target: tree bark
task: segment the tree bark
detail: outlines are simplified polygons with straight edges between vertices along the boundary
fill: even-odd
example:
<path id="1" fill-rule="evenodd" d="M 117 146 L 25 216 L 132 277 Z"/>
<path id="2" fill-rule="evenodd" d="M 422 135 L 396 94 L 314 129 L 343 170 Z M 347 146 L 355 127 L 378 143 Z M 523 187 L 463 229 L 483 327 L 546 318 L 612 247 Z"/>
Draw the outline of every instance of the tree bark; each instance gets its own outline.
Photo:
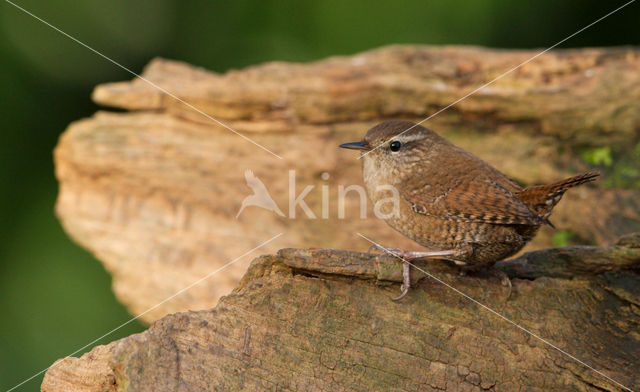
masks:
<path id="1" fill-rule="evenodd" d="M 55 151 L 56 175 L 61 185 L 56 210 L 67 233 L 101 260 L 112 275 L 115 294 L 134 314 L 142 313 L 175 292 L 281 231 L 286 234 L 262 250 L 269 254 L 284 246 L 365 249 L 370 245 L 353 233 L 360 232 L 391 246 L 413 249 L 417 246 L 374 218 L 369 204 L 366 219 L 358 218 L 360 199 L 353 191 L 346 199 L 345 219 L 338 219 L 337 193 L 339 185 L 361 184 L 360 163 L 351 152 L 338 150 L 339 143 L 357 140 L 374 124 L 389 117 L 422 120 L 535 55 L 536 51 L 494 50 L 470 47 L 442 47 L 394 46 L 346 57 L 335 57 L 309 64 L 271 63 L 219 75 L 178 62 L 155 59 L 141 76 L 283 157 L 278 159 L 140 79 L 97 86 L 92 97 L 97 103 L 127 110 L 119 113 L 102 112 L 69 125 Z M 640 126 L 640 53 L 634 48 L 556 50 L 540 56 L 429 120 L 425 124 L 525 184 L 552 182 L 588 168 L 577 152 L 580 148 L 606 146 L 620 149 L 637 143 Z M 552 220 L 559 229 L 571 230 L 578 243 L 610 243 L 616 236 L 640 229 L 639 191 L 599 187 L 572 189 L 555 210 Z M 143 315 L 147 323 L 173 312 L 210 308 L 236 285 L 249 263 L 244 259 L 199 286 Z M 287 218 L 250 206 L 236 219 L 243 198 L 251 193 L 242 176 L 248 168 L 262 180 Z M 299 207 L 293 220 L 289 210 L 290 170 L 295 170 L 296 196 L 308 185 L 316 186 L 305 199 L 317 219 L 310 219 Z M 550 247 L 553 231 L 545 227 L 527 249 Z M 322 186 L 329 188 L 329 219 L 322 219 Z"/>
<path id="2" fill-rule="evenodd" d="M 619 391 L 640 389 L 640 234 L 626 237 L 611 247 L 569 247 L 530 252 L 515 260 L 495 264 L 512 279 L 511 291 L 495 274 L 485 272 L 463 277 L 456 268 L 438 260 L 416 264 L 431 275 L 419 281 L 404 300 L 394 303 L 402 278 L 400 263 L 393 256 L 328 249 L 283 249 L 276 255 L 256 258 L 234 292 L 220 300 L 215 309 L 172 314 L 152 324 L 149 330 L 97 348 L 79 358 L 66 358 L 56 362 L 46 374 L 41 390 L 48 392 L 67 391 L 320 391 Z M 489 308 L 492 312 L 464 297 L 461 292 Z M 432 278 L 436 277 L 460 292 L 455 291 Z M 608 380 L 589 366 L 616 381 Z"/>

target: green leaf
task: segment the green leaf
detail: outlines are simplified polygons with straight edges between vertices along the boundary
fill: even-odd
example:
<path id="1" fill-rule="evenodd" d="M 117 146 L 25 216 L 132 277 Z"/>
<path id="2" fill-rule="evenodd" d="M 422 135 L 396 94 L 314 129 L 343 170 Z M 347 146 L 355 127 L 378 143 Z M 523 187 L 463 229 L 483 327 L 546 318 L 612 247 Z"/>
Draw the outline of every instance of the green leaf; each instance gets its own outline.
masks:
<path id="1" fill-rule="evenodd" d="M 570 241 L 574 235 L 570 230 L 559 230 L 554 234 L 552 238 L 552 242 L 555 247 L 561 247 L 568 246 Z"/>

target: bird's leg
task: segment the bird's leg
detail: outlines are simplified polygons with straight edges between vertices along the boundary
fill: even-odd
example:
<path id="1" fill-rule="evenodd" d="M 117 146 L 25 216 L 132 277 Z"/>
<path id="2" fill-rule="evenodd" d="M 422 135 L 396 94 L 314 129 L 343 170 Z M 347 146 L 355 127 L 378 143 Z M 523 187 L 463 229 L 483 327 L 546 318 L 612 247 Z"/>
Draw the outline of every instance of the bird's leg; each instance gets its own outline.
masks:
<path id="1" fill-rule="evenodd" d="M 411 261 L 428 258 L 445 258 L 456 254 L 456 251 L 452 250 L 436 251 L 407 251 L 397 248 L 387 248 L 375 242 L 370 249 L 379 249 L 396 257 L 401 259 L 403 264 L 403 282 L 401 286 L 402 294 L 392 300 L 397 301 L 401 299 L 408 293 L 411 286 L 410 271 L 411 265 Z"/>
<path id="2" fill-rule="evenodd" d="M 397 257 L 412 260 L 441 256 L 449 256 L 457 253 L 452 250 L 438 251 L 405 251 L 400 248 L 395 248 L 385 247 L 379 244 L 373 244 L 369 249 L 370 252 L 376 250 L 380 250 L 384 253 L 388 253 Z"/>
<path id="3" fill-rule="evenodd" d="M 403 282 L 401 286 L 401 291 L 402 291 L 401 295 L 392 299 L 394 301 L 398 301 L 404 297 L 408 292 L 411 286 L 410 273 L 410 268 L 411 266 L 407 260 L 403 258 L 402 262 L 403 272 Z"/>
<path id="4" fill-rule="evenodd" d="M 392 300 L 397 301 L 401 299 L 408 293 L 411 286 L 410 272 L 410 268 L 412 264 L 411 261 L 429 258 L 446 258 L 446 256 L 451 256 L 457 253 L 453 250 L 447 250 L 443 251 L 404 251 L 392 253 L 395 256 L 401 258 L 403 265 L 403 282 L 401 286 L 402 294 Z"/>

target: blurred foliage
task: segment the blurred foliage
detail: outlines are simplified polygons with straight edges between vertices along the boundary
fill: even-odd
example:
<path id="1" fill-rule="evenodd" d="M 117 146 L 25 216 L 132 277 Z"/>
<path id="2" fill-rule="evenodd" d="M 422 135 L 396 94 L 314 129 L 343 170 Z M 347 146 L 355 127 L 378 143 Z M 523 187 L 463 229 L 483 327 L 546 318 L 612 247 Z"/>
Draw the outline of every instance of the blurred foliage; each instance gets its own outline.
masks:
<path id="1" fill-rule="evenodd" d="M 571 230 L 558 230 L 553 234 L 552 241 L 553 245 L 556 247 L 561 247 L 568 246 L 570 242 L 570 240 L 572 240 L 575 235 Z"/>
<path id="2" fill-rule="evenodd" d="M 619 188 L 640 189 L 640 141 L 635 146 L 635 147 L 629 150 L 621 152 L 620 156 L 615 160 L 615 164 L 611 168 L 611 172 L 606 181 L 604 186 Z"/>
<path id="3" fill-rule="evenodd" d="M 640 189 L 640 142 L 629 148 L 626 146 L 618 147 L 618 151 L 614 150 L 611 146 L 593 147 L 582 149 L 579 154 L 583 161 L 593 166 L 599 167 L 605 173 L 602 184 L 604 187 L 628 189 Z"/>
<path id="4" fill-rule="evenodd" d="M 588 149 L 584 151 L 581 155 L 583 160 L 590 164 L 595 165 L 612 166 L 613 162 L 611 147 L 607 146 L 602 147 L 597 147 Z"/>
<path id="5" fill-rule="evenodd" d="M 0 304 L 3 310 L 0 322 L 0 389 L 8 389 L 130 318 L 110 291 L 110 279 L 98 262 L 67 239 L 53 213 L 56 191 L 51 154 L 59 135 L 70 122 L 90 115 L 98 109 L 88 98 L 95 84 L 131 78 L 131 74 L 9 4 L 3 1 L 0 11 L 0 116 L 2 120 L 1 167 L 2 246 L 0 250 Z M 547 0 L 532 2 L 462 0 L 385 2 L 327 0 L 320 2 L 238 0 L 233 2 L 159 0 L 111 1 L 14 0 L 19 5 L 137 73 L 154 56 L 178 59 L 220 72 L 270 60 L 306 61 L 339 54 L 348 54 L 393 43 L 460 44 L 518 48 L 549 47 L 624 3 L 595 1 L 561 2 Z M 640 30 L 636 26 L 640 4 L 634 4 L 563 43 L 563 47 L 601 46 L 639 44 Z M 618 167 L 615 154 L 603 148 L 589 157 L 595 165 L 609 166 L 621 179 L 638 179 L 639 147 Z M 142 326 L 131 324 L 104 339 L 105 343 L 140 330 Z M 41 375 L 17 390 L 37 390 Z"/>

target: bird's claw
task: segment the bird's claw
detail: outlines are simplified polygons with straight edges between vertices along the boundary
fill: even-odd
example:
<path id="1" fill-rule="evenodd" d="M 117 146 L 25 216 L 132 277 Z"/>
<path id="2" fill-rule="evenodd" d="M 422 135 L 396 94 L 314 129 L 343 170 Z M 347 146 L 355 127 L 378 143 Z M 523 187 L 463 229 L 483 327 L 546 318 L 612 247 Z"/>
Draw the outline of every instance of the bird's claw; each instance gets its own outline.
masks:
<path id="1" fill-rule="evenodd" d="M 401 286 L 402 294 L 397 297 L 391 299 L 394 301 L 398 301 L 405 297 L 408 292 L 410 287 L 409 286 L 405 286 L 405 284 L 402 284 Z"/>
<path id="2" fill-rule="evenodd" d="M 394 301 L 397 301 L 403 298 L 408 292 L 411 286 L 410 274 L 410 270 L 411 266 L 406 260 L 403 260 L 403 282 L 401 286 L 402 293 L 399 297 L 393 298 Z"/>
<path id="3" fill-rule="evenodd" d="M 501 280 L 501 284 L 508 289 L 508 293 L 506 298 L 507 300 L 510 298 L 512 291 L 513 288 L 511 280 L 507 274 L 502 271 L 498 270 L 499 271 L 498 275 Z"/>
<path id="4" fill-rule="evenodd" d="M 401 299 L 408 293 L 411 286 L 410 271 L 412 264 L 408 261 L 434 257 L 446 259 L 449 256 L 456 255 L 455 250 L 425 251 L 405 251 L 399 248 L 387 248 L 374 242 L 373 245 L 369 247 L 369 252 L 379 250 L 401 259 L 403 264 L 403 282 L 401 286 L 402 294 L 392 300 L 397 301 Z"/>

